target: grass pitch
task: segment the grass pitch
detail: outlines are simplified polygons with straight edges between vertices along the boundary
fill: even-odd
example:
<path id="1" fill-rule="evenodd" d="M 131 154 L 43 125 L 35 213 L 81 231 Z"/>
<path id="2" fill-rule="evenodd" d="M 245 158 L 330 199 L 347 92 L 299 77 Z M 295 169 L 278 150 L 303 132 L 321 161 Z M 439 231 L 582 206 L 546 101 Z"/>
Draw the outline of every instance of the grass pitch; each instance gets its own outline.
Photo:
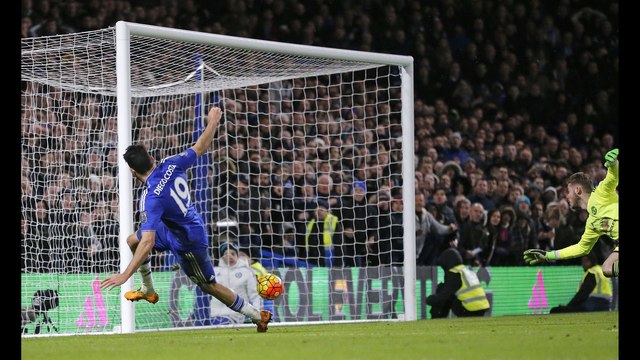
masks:
<path id="1" fill-rule="evenodd" d="M 409 322 L 367 322 L 298 326 L 273 324 L 267 333 L 256 333 L 255 327 L 147 332 L 130 334 L 62 336 L 26 338 L 21 339 L 22 359 L 92 359 L 153 359 L 320 359 L 324 360 L 347 359 L 519 359 L 619 359 L 619 323 L 618 312 L 598 312 L 596 313 L 505 316 L 489 318 L 471 318 L 434 319 Z"/>

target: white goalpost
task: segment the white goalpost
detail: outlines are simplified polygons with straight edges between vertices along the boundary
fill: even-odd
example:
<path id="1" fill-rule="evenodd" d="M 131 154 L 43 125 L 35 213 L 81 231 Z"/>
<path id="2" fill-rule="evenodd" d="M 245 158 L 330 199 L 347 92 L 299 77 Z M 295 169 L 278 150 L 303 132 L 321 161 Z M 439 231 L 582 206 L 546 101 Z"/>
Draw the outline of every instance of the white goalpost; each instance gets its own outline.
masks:
<path id="1" fill-rule="evenodd" d="M 112 28 L 72 34 L 22 39 L 21 59 L 22 99 L 22 217 L 21 260 L 22 336 L 174 330 L 204 326 L 195 286 L 179 268 L 172 254 L 152 252 L 151 266 L 160 301 L 156 304 L 127 302 L 122 294 L 140 285 L 138 273 L 118 290 L 101 291 L 98 280 L 124 269 L 133 256 L 125 241 L 138 225 L 137 203 L 143 186 L 135 182 L 122 155 L 128 145 L 142 141 L 157 161 L 192 146 L 205 126 L 208 108 L 219 105 L 224 111 L 213 144 L 190 170 L 190 197 L 208 227 L 213 263 L 218 266 L 218 244 L 227 240 L 235 241 L 243 253 L 283 279 L 286 291 L 271 304 L 255 304 L 259 307 L 270 306 L 274 314 L 273 325 L 392 320 L 412 321 L 417 319 L 415 245 L 413 79 L 413 58 L 405 56 L 290 44 L 175 29 L 120 21 Z M 336 223 L 318 235 L 316 223 L 330 224 L 315 215 L 322 206 Z"/>

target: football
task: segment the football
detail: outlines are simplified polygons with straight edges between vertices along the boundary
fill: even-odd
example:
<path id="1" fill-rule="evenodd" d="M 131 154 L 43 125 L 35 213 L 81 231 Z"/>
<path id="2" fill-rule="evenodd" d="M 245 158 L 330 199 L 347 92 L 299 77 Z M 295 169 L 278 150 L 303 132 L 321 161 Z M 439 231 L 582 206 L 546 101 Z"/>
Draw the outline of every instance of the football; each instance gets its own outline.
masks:
<path id="1" fill-rule="evenodd" d="M 258 294 L 264 299 L 268 300 L 272 300 L 278 298 L 283 292 L 283 284 L 281 279 L 275 274 L 268 273 L 258 278 L 257 287 Z"/>

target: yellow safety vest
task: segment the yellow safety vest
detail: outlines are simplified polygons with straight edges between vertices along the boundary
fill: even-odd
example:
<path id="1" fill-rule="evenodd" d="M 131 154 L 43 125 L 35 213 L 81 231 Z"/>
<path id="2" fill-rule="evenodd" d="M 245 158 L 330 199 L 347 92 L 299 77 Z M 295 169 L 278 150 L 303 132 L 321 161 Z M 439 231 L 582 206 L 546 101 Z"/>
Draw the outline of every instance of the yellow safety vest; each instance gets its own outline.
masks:
<path id="1" fill-rule="evenodd" d="M 258 278 L 267 273 L 267 271 L 262 264 L 258 261 L 257 261 L 250 265 L 255 274 L 257 278 Z"/>
<path id="2" fill-rule="evenodd" d="M 592 291 L 589 296 L 603 298 L 611 300 L 613 295 L 611 279 L 604 276 L 602 269 L 600 265 L 594 265 L 585 272 L 580 282 L 579 289 L 584 281 L 588 273 L 594 274 L 596 281 L 596 285 Z"/>
<path id="3" fill-rule="evenodd" d="M 332 243 L 332 238 L 336 228 L 338 220 L 337 216 L 328 213 L 323 223 L 324 224 L 323 233 L 323 243 L 326 251 L 331 250 L 333 246 Z M 313 218 L 307 225 L 307 229 L 305 237 L 305 243 L 307 251 L 309 246 L 309 237 L 317 219 Z"/>
<path id="4" fill-rule="evenodd" d="M 487 299 L 486 294 L 480 283 L 479 279 L 475 273 L 467 268 L 462 264 L 461 264 L 450 269 L 451 272 L 461 274 L 462 285 L 459 290 L 455 293 L 457 297 L 461 302 L 464 308 L 469 311 L 485 310 L 490 308 L 490 305 Z"/>

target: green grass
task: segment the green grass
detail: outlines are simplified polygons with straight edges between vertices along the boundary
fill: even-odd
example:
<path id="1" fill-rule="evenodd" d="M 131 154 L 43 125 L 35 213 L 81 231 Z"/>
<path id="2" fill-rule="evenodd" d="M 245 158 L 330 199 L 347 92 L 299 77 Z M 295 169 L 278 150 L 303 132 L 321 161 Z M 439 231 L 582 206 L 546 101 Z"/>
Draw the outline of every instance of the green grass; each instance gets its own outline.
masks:
<path id="1" fill-rule="evenodd" d="M 148 332 L 131 334 L 62 336 L 22 338 L 22 359 L 92 359 L 147 359 L 151 360 L 170 359 L 332 359 L 471 359 L 475 360 L 496 359 L 619 359 L 619 327 L 618 312 L 600 312 L 598 313 L 506 316 L 489 318 L 463 318 L 421 320 L 412 322 L 380 322 L 293 326 L 273 324 L 267 333 L 257 333 L 254 327 Z"/>

